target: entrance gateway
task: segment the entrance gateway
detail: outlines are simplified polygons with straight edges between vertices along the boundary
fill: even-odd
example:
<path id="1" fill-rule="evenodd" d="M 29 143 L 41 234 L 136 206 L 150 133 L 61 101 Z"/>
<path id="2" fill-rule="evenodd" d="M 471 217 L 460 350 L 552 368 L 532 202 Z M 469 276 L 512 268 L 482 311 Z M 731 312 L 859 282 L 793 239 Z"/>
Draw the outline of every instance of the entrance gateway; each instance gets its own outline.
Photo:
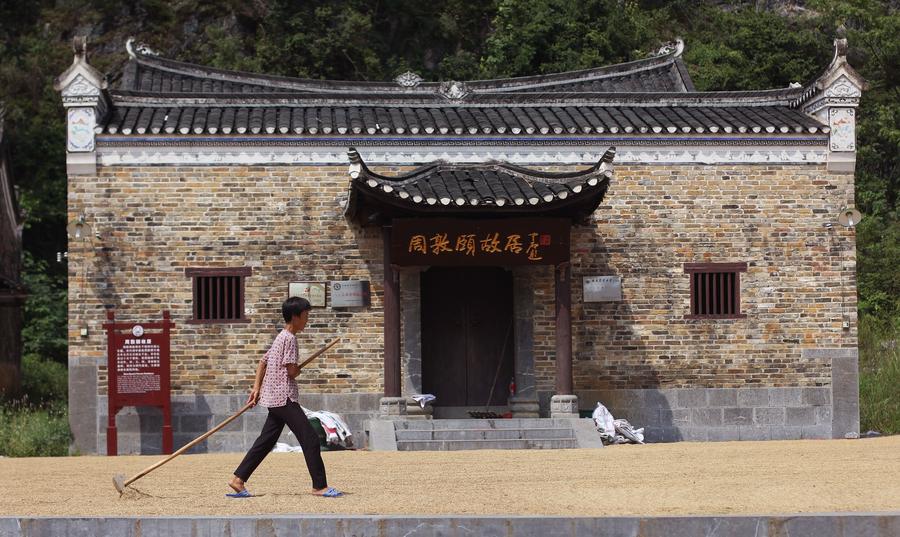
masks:
<path id="1" fill-rule="evenodd" d="M 509 384 L 514 374 L 514 313 L 512 268 L 530 264 L 551 264 L 567 262 L 569 253 L 569 221 L 561 218 L 489 218 L 474 220 L 436 217 L 432 218 L 399 218 L 392 221 L 392 257 L 401 266 L 429 266 L 421 274 L 421 303 L 422 392 L 436 395 L 434 416 L 438 418 L 467 417 L 470 410 L 506 411 Z"/>
<path id="2" fill-rule="evenodd" d="M 346 215 L 364 226 L 381 226 L 383 235 L 385 287 L 385 388 L 381 414 L 405 414 L 405 399 L 401 393 L 399 274 L 404 271 L 419 272 L 419 288 L 422 391 L 437 396 L 435 417 L 461 417 L 466 411 L 507 405 L 512 377 L 533 379 L 533 363 L 517 362 L 513 271 L 532 266 L 553 266 L 555 275 L 556 392 L 551 403 L 551 416 L 577 418 L 577 404 L 572 384 L 570 269 L 570 227 L 588 221 L 606 193 L 612 173 L 613 148 L 606 152 L 599 162 L 584 171 L 553 174 L 498 162 L 466 165 L 436 161 L 405 174 L 389 177 L 370 171 L 357 151 L 349 150 L 351 186 Z"/>
<path id="3" fill-rule="evenodd" d="M 435 394 L 435 417 L 465 416 L 464 410 L 468 407 L 480 410 L 487 407 L 507 406 L 508 384 L 514 375 L 513 284 L 511 271 L 498 267 L 432 267 L 421 275 L 422 331 L 422 392 Z M 461 406 L 462 412 L 447 411 Z"/>

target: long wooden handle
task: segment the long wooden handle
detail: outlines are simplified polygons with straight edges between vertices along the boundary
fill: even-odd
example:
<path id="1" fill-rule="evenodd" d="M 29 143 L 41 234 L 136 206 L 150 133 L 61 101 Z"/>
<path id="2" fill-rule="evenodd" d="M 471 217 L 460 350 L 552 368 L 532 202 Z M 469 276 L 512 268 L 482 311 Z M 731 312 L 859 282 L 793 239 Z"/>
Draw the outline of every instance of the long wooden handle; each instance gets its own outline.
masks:
<path id="1" fill-rule="evenodd" d="M 314 353 L 308 358 L 299 365 L 301 369 L 307 365 L 339 342 L 342 338 L 338 337 L 332 340 L 319 350 Z"/>
<path id="2" fill-rule="evenodd" d="M 213 428 L 176 451 L 165 459 L 156 463 L 125 482 L 124 486 L 126 486 L 165 464 L 196 445 L 226 426 L 248 410 L 253 407 L 255 403 L 247 403 L 236 413 L 220 423 Z"/>
<path id="3" fill-rule="evenodd" d="M 255 402 L 250 403 L 248 402 L 236 413 L 220 423 L 202 435 L 193 440 L 163 460 L 158 462 L 144 470 L 124 483 L 125 487 L 163 465 L 201 442 L 213 434 L 219 431 L 255 405 Z M 321 355 L 339 342 L 341 338 L 337 337 L 328 343 L 318 351 L 313 354 L 300 365 L 300 369 L 305 366 Z"/>

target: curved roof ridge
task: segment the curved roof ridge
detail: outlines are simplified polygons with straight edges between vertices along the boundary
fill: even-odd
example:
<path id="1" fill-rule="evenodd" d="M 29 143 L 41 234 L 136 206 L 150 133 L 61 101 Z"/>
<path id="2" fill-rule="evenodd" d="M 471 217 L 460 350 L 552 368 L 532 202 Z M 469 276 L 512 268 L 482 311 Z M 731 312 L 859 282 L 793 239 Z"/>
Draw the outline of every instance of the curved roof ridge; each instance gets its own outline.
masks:
<path id="1" fill-rule="evenodd" d="M 499 167 L 519 175 L 527 176 L 539 179 L 554 179 L 558 180 L 575 179 L 583 178 L 600 173 L 605 173 L 609 171 L 616 152 L 615 146 L 610 146 L 604 153 L 598 161 L 590 167 L 584 170 L 580 170 L 569 172 L 550 172 L 521 166 L 506 162 L 498 162 Z"/>
<path id="2" fill-rule="evenodd" d="M 140 90 L 140 82 L 136 73 L 138 68 L 159 71 L 170 75 L 215 81 L 240 85 L 258 86 L 268 92 L 281 89 L 293 92 L 323 92 L 342 93 L 376 89 L 404 93 L 435 93 L 441 89 L 442 82 L 419 82 L 409 86 L 400 85 L 397 81 L 359 81 L 314 79 L 274 75 L 216 68 L 162 57 L 144 46 L 133 46 L 131 39 L 126 45 L 130 59 L 125 71 L 131 71 L 130 76 L 123 76 L 120 82 L 123 90 Z M 605 80 L 614 86 L 616 78 L 656 72 L 657 77 L 666 82 L 668 91 L 692 91 L 694 87 L 680 58 L 685 44 L 680 40 L 658 55 L 622 63 L 577 70 L 546 74 L 504 78 L 463 81 L 468 91 L 482 93 L 505 91 L 547 90 L 556 86 L 569 86 Z"/>
<path id="3" fill-rule="evenodd" d="M 349 175 L 353 179 L 362 181 L 368 178 L 400 185 L 415 181 L 423 176 L 444 171 L 475 170 L 488 170 L 498 171 L 502 170 L 525 179 L 548 180 L 561 181 L 575 179 L 584 179 L 599 174 L 606 174 L 611 173 L 611 166 L 616 150 L 612 145 L 604 153 L 598 161 L 586 169 L 568 172 L 550 172 L 516 165 L 508 162 L 495 160 L 477 163 L 454 163 L 441 159 L 425 164 L 411 171 L 392 176 L 388 176 L 374 172 L 368 168 L 357 149 L 353 147 L 348 148 L 348 157 L 350 161 Z"/>
<path id="4" fill-rule="evenodd" d="M 597 163 L 586 170 L 566 173 L 541 172 L 496 161 L 471 164 L 451 164 L 445 161 L 436 161 L 418 168 L 413 173 L 392 177 L 371 173 L 354 147 L 347 150 L 350 160 L 350 189 L 345 207 L 345 216 L 358 220 L 362 225 L 393 216 L 419 215 L 438 212 L 480 216 L 520 214 L 567 216 L 579 222 L 589 216 L 597 207 L 605 195 L 613 176 L 611 164 L 615 149 L 608 149 Z"/>
<path id="5" fill-rule="evenodd" d="M 520 106 L 536 106 L 574 104 L 640 106 L 645 102 L 649 106 L 662 106 L 667 104 L 712 106 L 721 105 L 777 105 L 794 106 L 808 88 L 799 87 L 730 91 L 726 90 L 695 92 L 649 91 L 611 92 L 593 91 L 539 92 L 485 92 L 471 94 L 453 105 L 461 107 L 498 104 Z M 437 93 L 377 92 L 372 91 L 364 92 L 358 88 L 353 92 L 345 92 L 338 95 L 322 91 L 294 92 L 240 93 L 236 92 L 211 94 L 207 93 L 176 92 L 161 94 L 157 92 L 142 90 L 114 90 L 110 92 L 118 105 L 170 105 L 173 99 L 178 99 L 178 105 L 206 106 L 227 106 L 234 103 L 249 106 L 258 101 L 263 104 L 341 106 L 373 104 L 386 107 L 401 106 L 447 106 L 447 100 Z"/>
<path id="6" fill-rule="evenodd" d="M 466 83 L 473 89 L 478 89 L 480 84 L 493 84 L 498 85 L 503 89 L 520 85 L 524 87 L 538 87 L 547 83 L 576 82 L 592 80 L 606 76 L 621 76 L 665 66 L 671 66 L 678 62 L 683 63 L 681 59 L 684 48 L 684 42 L 678 39 L 670 51 L 648 57 L 621 63 L 576 70 L 540 75 L 530 75 L 500 79 L 478 80 Z"/>

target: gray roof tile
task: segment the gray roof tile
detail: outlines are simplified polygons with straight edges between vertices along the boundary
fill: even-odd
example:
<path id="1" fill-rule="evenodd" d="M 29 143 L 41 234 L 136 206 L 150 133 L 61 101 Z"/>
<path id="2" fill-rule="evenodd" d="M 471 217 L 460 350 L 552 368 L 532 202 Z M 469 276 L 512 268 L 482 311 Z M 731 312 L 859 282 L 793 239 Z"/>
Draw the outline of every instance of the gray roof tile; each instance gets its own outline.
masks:
<path id="1" fill-rule="evenodd" d="M 350 161 L 351 195 L 346 209 L 348 215 L 366 224 L 370 215 L 385 216 L 384 212 L 393 212 L 395 216 L 402 214 L 421 214 L 434 211 L 464 214 L 468 212 L 513 214 L 527 211 L 532 214 L 561 214 L 581 218 L 592 213 L 603 199 L 612 176 L 612 161 L 615 151 L 611 147 L 595 165 L 583 171 L 556 173 L 538 171 L 500 162 L 481 164 L 452 164 L 442 161 L 433 162 L 410 172 L 394 176 L 387 176 L 370 171 L 356 150 L 351 148 L 349 152 Z"/>
<path id="2" fill-rule="evenodd" d="M 449 135 L 462 136 L 531 135 L 562 136 L 600 134 L 641 135 L 663 134 L 680 135 L 711 133 L 720 135 L 826 133 L 829 128 L 796 108 L 804 88 L 745 92 L 695 92 L 678 52 L 623 64 L 574 72 L 507 79 L 465 82 L 470 93 L 460 100 L 449 100 L 438 94 L 438 83 L 423 83 L 414 88 L 401 88 L 394 83 L 305 80 L 219 70 L 136 53 L 123 70 L 117 89 L 110 92 L 112 107 L 98 127 L 98 132 L 117 135 L 200 134 L 304 135 L 313 136 L 357 135 L 386 136 Z"/>
<path id="3" fill-rule="evenodd" d="M 211 106 L 115 106 L 101 127 L 102 133 L 127 135 L 167 133 L 196 134 L 228 133 L 336 135 L 343 134 L 394 135 L 449 134 L 469 136 L 499 134 L 528 135 L 630 134 L 667 133 L 671 134 L 738 133 L 782 134 L 828 132 L 827 127 L 798 110 L 783 106 L 691 106 L 537 106 L 415 108 L 411 107 L 275 106 L 269 107 Z"/>

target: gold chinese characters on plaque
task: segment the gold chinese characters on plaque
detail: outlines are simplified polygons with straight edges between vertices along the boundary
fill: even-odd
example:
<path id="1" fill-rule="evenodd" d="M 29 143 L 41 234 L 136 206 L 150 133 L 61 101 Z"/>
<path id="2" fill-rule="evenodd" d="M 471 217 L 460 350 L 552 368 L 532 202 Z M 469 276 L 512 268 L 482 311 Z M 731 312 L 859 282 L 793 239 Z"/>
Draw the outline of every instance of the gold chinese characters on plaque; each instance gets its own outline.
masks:
<path id="1" fill-rule="evenodd" d="M 556 264 L 567 261 L 569 257 L 569 234 L 570 224 L 567 219 L 547 218 L 520 218 L 485 220 L 476 220 L 445 218 L 428 219 L 394 219 L 391 233 L 392 263 L 399 265 L 532 265 Z"/>

